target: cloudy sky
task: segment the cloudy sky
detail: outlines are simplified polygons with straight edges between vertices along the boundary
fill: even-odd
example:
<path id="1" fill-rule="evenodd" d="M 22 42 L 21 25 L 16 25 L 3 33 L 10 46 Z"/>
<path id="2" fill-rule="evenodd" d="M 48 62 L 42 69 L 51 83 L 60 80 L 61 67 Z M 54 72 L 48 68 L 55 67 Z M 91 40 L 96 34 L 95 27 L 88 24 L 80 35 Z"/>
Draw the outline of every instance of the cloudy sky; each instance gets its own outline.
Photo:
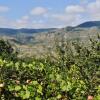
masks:
<path id="1" fill-rule="evenodd" d="M 100 0 L 0 0 L 0 27 L 15 28 L 46 28 L 57 27 L 74 26 L 82 22 L 93 20 L 100 20 Z"/>

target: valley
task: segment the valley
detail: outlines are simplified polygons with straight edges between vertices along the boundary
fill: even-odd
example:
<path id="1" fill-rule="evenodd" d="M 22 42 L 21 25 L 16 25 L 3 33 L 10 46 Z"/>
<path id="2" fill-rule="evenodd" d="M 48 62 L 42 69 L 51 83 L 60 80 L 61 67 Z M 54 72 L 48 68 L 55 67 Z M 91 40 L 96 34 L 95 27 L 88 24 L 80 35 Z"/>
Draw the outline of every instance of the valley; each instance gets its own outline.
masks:
<path id="1" fill-rule="evenodd" d="M 40 57 L 45 55 L 43 54 L 48 54 L 50 52 L 55 52 L 55 43 L 56 41 L 60 42 L 63 38 L 64 41 L 77 40 L 83 41 L 87 43 L 89 43 L 86 41 L 88 41 L 90 37 L 95 38 L 99 33 L 100 35 L 100 25 L 98 20 L 97 23 L 98 24 L 93 24 L 97 22 L 96 21 L 94 22 L 90 21 L 92 22 L 86 22 L 77 26 L 73 27 L 68 27 L 56 29 L 57 28 L 53 29 L 55 28 L 47 29 L 4 29 L 6 28 L 0 29 L 0 38 L 5 39 L 3 40 L 8 40 L 19 53 L 19 57 L 28 56 L 28 57 L 33 56 L 38 56 L 36 57 L 40 56 Z M 90 23 L 91 25 L 89 28 Z"/>

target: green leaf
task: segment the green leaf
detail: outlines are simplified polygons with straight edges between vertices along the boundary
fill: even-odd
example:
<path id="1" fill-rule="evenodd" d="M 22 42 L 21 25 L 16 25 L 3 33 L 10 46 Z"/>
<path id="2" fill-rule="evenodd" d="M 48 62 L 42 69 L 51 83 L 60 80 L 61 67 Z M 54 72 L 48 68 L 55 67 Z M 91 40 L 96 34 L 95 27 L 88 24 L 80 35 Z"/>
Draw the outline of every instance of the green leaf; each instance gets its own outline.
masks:
<path id="1" fill-rule="evenodd" d="M 95 97 L 94 100 L 100 100 L 100 95 L 99 95 Z"/>
<path id="2" fill-rule="evenodd" d="M 33 85 L 37 85 L 39 83 L 36 81 L 32 81 L 32 82 Z"/>
<path id="3" fill-rule="evenodd" d="M 56 77 L 57 81 L 61 81 L 61 75 L 57 74 Z"/>
<path id="4" fill-rule="evenodd" d="M 23 89 L 26 90 L 27 90 L 27 86 L 23 85 Z"/>
<path id="5" fill-rule="evenodd" d="M 62 97 L 61 94 L 58 94 L 57 97 L 57 99 L 60 99 Z"/>
<path id="6" fill-rule="evenodd" d="M 41 98 L 37 97 L 35 97 L 35 100 L 41 100 Z"/>
<path id="7" fill-rule="evenodd" d="M 15 91 L 17 91 L 21 90 L 21 86 L 15 86 Z"/>
<path id="8" fill-rule="evenodd" d="M 43 86 L 39 85 L 37 91 L 38 93 L 42 94 L 42 87 Z"/>
<path id="9" fill-rule="evenodd" d="M 72 89 L 72 86 L 70 82 L 68 82 L 67 88 L 67 92 L 68 91 Z"/>
<path id="10" fill-rule="evenodd" d="M 67 89 L 67 85 L 66 87 L 65 85 L 60 88 L 64 91 L 68 90 Z"/>
<path id="11" fill-rule="evenodd" d="M 41 66 L 40 70 L 42 71 L 44 68 L 44 67 L 43 63 L 40 63 L 40 68 Z"/>
<path id="12" fill-rule="evenodd" d="M 20 95 L 23 99 L 29 99 L 30 97 L 30 92 L 28 91 L 22 91 L 21 90 Z"/>
<path id="13" fill-rule="evenodd" d="M 26 93 L 23 97 L 23 99 L 28 99 L 30 96 L 30 92 L 28 91 L 26 91 Z"/>
<path id="14" fill-rule="evenodd" d="M 10 86 L 12 85 L 8 86 L 9 91 L 11 91 L 15 90 L 14 86 Z"/>

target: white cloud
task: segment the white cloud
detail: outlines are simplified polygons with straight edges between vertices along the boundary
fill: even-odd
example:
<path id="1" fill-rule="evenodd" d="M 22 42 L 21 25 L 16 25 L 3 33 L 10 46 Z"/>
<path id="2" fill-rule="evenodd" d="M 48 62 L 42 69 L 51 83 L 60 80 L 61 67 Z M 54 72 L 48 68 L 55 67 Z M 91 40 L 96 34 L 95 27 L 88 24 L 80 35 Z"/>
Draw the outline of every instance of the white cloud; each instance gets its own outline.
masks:
<path id="1" fill-rule="evenodd" d="M 12 25 L 16 27 L 17 28 L 24 28 L 30 26 L 31 23 L 29 21 L 30 17 L 26 15 L 27 16 L 22 16 L 22 18 L 17 20 L 12 23 Z"/>
<path id="2" fill-rule="evenodd" d="M 85 10 L 82 6 L 78 5 L 69 5 L 71 6 L 67 6 L 65 10 L 66 10 L 66 13 L 73 14 L 79 13 L 83 13 Z"/>
<path id="3" fill-rule="evenodd" d="M 63 14 L 54 14 L 53 13 L 52 18 L 59 20 L 57 21 L 63 21 L 63 22 L 67 21 L 67 16 Z"/>
<path id="4" fill-rule="evenodd" d="M 85 10 L 84 6 L 78 5 L 71 5 L 67 6 L 64 10 L 66 11 L 62 14 L 57 14 L 59 13 L 50 15 L 52 19 L 54 22 L 55 23 L 57 23 L 59 28 L 59 26 L 63 27 L 68 26 L 72 26 L 73 25 L 74 26 L 78 24 L 83 21 L 85 20 L 83 19 L 82 14 L 86 13 L 85 12 Z M 50 20 L 50 17 L 49 18 Z"/>
<path id="5" fill-rule="evenodd" d="M 6 12 L 10 9 L 6 6 L 0 6 L 0 13 L 5 12 Z"/>
<path id="6" fill-rule="evenodd" d="M 91 19 L 96 20 L 100 20 L 100 0 L 96 0 L 95 2 L 89 3 L 87 7 L 87 12 L 89 16 L 90 14 Z"/>
<path id="7" fill-rule="evenodd" d="M 22 19 L 23 20 L 29 20 L 29 16 L 25 15 L 27 16 L 23 16 Z"/>
<path id="8" fill-rule="evenodd" d="M 74 26 L 86 21 L 93 20 L 100 20 L 100 0 L 96 0 L 95 2 L 87 2 L 85 6 L 85 4 L 74 5 L 70 5 L 65 8 L 65 12 L 62 14 L 55 14 L 51 17 L 54 18 L 55 22 L 61 23 L 61 26 L 67 25 L 65 26 L 73 25 Z"/>
<path id="9" fill-rule="evenodd" d="M 7 18 L 1 17 L 0 18 L 0 27 L 5 26 L 5 27 L 22 28 L 46 28 L 50 27 L 48 28 L 55 27 L 62 27 L 74 25 L 74 26 L 81 23 L 85 21 L 92 20 L 100 20 L 100 0 L 96 0 L 94 1 L 85 3 L 85 4 L 74 5 L 70 5 L 65 8 L 62 13 L 60 11 L 60 13 L 58 12 L 54 13 L 53 10 L 49 10 L 49 7 L 48 9 L 43 7 L 38 7 L 34 8 L 27 14 L 25 15 L 27 16 L 22 16 L 21 18 L 14 21 L 15 20 L 8 20 Z M 7 9 L 5 10 L 1 10 L 0 12 L 4 12 L 8 10 Z M 3 7 L 2 9 L 4 9 Z"/>
<path id="10" fill-rule="evenodd" d="M 65 22 L 69 22 L 75 20 L 75 16 L 73 15 L 61 14 L 56 14 L 52 15 L 52 18 L 56 18 L 54 19 L 60 21 Z"/>
<path id="11" fill-rule="evenodd" d="M 73 25 L 74 26 L 78 24 L 83 21 L 82 18 L 82 16 L 78 14 L 70 14 L 64 13 L 66 14 L 56 14 L 52 15 L 52 18 L 54 23 L 53 24 L 57 23 L 59 28 L 59 26 L 61 26 L 65 27 L 66 26 L 72 26 Z M 57 25 L 56 24 L 56 26 L 57 26 Z"/>
<path id="12" fill-rule="evenodd" d="M 32 15 L 43 15 L 47 13 L 47 9 L 42 7 L 35 7 L 37 8 L 33 8 L 30 13 Z"/>
<path id="13" fill-rule="evenodd" d="M 47 25 L 45 24 L 39 23 L 34 23 L 36 24 L 32 24 L 31 28 L 32 27 L 36 29 L 41 28 L 47 28 Z"/>
<path id="14" fill-rule="evenodd" d="M 29 28 L 31 26 L 31 22 L 29 22 L 29 17 L 27 16 L 23 16 L 22 18 L 15 20 L 11 20 L 6 17 L 2 16 L 0 16 L 0 27 L 9 28 Z"/>
<path id="15" fill-rule="evenodd" d="M 3 16 L 0 16 L 0 27 L 7 27 L 9 24 L 10 26 L 10 24 L 7 19 Z"/>

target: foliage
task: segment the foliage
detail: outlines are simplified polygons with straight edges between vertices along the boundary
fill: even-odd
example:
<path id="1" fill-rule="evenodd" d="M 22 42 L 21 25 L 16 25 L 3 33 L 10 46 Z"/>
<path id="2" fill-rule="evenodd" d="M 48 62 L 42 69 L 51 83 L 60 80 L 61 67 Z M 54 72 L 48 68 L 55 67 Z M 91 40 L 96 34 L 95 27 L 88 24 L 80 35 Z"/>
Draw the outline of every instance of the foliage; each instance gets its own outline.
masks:
<path id="1" fill-rule="evenodd" d="M 89 95 L 93 95 L 95 99 L 95 100 L 99 100 L 100 96 L 100 79 L 99 81 L 100 73 L 100 43 L 99 38 L 96 40 L 90 39 L 90 43 L 88 46 L 80 42 L 76 42 L 70 41 L 72 42 L 61 42 L 61 45 L 57 45 L 57 58 L 53 61 L 51 57 L 49 57 L 45 59 L 31 59 L 31 61 L 21 60 L 22 61 L 18 60 L 17 61 L 13 60 L 9 60 L 5 58 L 5 59 L 1 57 L 0 60 L 0 99 L 3 100 L 86 100 L 87 96 Z M 4 50 L 6 49 L 5 47 Z"/>
<path id="2" fill-rule="evenodd" d="M 8 41 L 0 40 L 0 57 L 3 59 L 15 60 L 16 58 L 17 52 L 14 51 L 14 47 L 13 49 L 12 47 Z"/>

